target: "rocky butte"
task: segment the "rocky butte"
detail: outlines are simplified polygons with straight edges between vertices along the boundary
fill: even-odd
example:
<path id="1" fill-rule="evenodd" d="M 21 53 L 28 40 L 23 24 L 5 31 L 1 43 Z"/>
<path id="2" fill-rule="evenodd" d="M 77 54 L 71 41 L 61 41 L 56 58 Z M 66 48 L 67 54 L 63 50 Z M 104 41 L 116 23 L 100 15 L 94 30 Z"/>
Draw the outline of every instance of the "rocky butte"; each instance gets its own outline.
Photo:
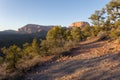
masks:
<path id="1" fill-rule="evenodd" d="M 69 26 L 73 28 L 74 27 L 79 27 L 90 26 L 90 24 L 89 23 L 84 21 L 79 21 L 81 22 L 74 22 Z"/>

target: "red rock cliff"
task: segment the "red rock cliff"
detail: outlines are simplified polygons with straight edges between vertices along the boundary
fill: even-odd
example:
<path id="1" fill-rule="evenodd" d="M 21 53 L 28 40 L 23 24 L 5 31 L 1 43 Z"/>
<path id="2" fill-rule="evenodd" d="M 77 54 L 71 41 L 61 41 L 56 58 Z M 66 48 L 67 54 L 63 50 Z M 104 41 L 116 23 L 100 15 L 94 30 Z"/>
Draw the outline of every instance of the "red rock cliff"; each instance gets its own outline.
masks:
<path id="1" fill-rule="evenodd" d="M 89 23 L 87 22 L 75 22 L 71 24 L 70 27 L 80 27 L 89 26 Z"/>

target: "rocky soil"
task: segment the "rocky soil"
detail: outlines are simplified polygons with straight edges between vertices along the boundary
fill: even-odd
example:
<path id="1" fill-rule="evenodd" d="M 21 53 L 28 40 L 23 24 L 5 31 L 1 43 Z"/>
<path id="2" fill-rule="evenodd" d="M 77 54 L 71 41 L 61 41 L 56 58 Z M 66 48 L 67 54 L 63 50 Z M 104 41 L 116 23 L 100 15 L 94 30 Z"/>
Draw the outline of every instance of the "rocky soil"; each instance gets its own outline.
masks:
<path id="1" fill-rule="evenodd" d="M 71 51 L 71 55 L 67 56 L 64 56 L 56 60 L 49 63 L 47 63 L 43 66 L 38 67 L 34 70 L 33 70 L 25 75 L 24 78 L 26 80 L 120 80 L 120 45 L 117 44 L 119 43 L 104 41 L 95 42 L 93 41 L 83 41 L 85 42 L 81 42 L 79 46 Z"/>

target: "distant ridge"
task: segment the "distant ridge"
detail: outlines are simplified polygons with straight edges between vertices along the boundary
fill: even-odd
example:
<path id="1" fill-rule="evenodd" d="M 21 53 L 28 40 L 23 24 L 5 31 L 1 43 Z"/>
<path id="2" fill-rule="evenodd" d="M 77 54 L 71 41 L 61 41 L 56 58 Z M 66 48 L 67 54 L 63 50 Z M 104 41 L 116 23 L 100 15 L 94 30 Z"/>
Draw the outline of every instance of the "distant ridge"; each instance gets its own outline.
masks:
<path id="1" fill-rule="evenodd" d="M 23 27 L 18 29 L 18 32 L 21 33 L 29 33 L 27 34 L 35 33 L 43 31 L 47 31 L 51 29 L 53 26 L 46 26 L 35 24 L 28 24 L 24 26 Z"/>
<path id="2" fill-rule="evenodd" d="M 3 30 L 5 31 L 0 31 L 0 34 L 17 34 L 18 32 L 14 30 Z"/>
<path id="3" fill-rule="evenodd" d="M 50 25 L 52 26 L 47 26 L 35 24 L 28 24 L 18 29 L 18 31 L 12 30 L 8 30 L 0 31 L 0 34 L 29 34 L 42 32 L 46 32 L 52 28 L 53 27 L 55 26 Z"/>

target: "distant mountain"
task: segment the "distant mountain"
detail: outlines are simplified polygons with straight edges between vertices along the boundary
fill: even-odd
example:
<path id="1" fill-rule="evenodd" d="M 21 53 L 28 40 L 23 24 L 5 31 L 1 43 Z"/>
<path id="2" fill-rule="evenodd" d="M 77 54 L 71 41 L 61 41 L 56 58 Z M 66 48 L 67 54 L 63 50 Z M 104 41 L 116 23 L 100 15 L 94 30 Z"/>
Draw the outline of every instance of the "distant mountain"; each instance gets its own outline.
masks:
<path id="1" fill-rule="evenodd" d="M 14 34 L 19 33 L 17 31 L 13 30 L 3 30 L 5 31 L 0 31 L 0 34 Z"/>
<path id="2" fill-rule="evenodd" d="M 12 30 L 8 30 L 0 31 L 0 34 L 21 34 L 19 33 L 26 34 L 37 33 L 48 32 L 48 30 L 49 30 L 54 26 L 46 26 L 34 24 L 28 24 L 18 29 L 18 31 Z"/>
<path id="3" fill-rule="evenodd" d="M 18 31 L 10 30 L 0 31 L 0 48 L 4 47 L 8 47 L 14 44 L 22 47 L 23 44 L 27 42 L 27 43 L 31 43 L 34 38 L 38 39 L 39 42 L 41 38 L 43 40 L 44 40 L 48 31 L 49 30 L 54 26 L 45 26 L 34 24 L 28 24 L 18 29 Z"/>
<path id="4" fill-rule="evenodd" d="M 28 24 L 24 26 L 23 27 L 18 29 L 18 33 L 29 33 L 27 34 L 42 32 L 40 31 L 45 31 L 46 32 L 52 28 L 54 26 L 46 26 L 34 24 Z"/>

